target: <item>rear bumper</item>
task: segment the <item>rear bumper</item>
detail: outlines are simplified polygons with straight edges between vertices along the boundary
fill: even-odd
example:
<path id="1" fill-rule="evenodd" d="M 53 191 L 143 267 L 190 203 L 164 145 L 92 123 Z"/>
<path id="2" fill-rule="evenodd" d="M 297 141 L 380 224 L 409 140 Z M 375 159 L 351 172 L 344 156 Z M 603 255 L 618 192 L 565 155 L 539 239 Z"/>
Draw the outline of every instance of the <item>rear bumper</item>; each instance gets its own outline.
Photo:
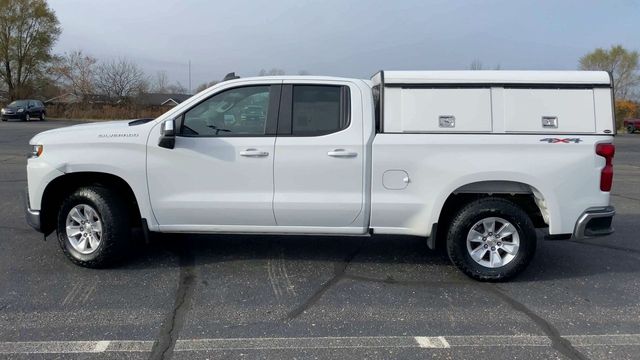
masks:
<path id="1" fill-rule="evenodd" d="M 40 210 L 31 210 L 29 203 L 28 191 L 24 190 L 24 200 L 25 214 L 26 222 L 37 231 L 41 231 L 41 227 Z"/>
<path id="2" fill-rule="evenodd" d="M 612 226 L 612 221 L 615 214 L 615 210 L 611 205 L 606 207 L 592 208 L 588 209 L 581 215 L 576 223 L 573 238 L 578 239 L 582 239 L 594 237 L 610 235 L 614 232 L 614 228 Z"/>

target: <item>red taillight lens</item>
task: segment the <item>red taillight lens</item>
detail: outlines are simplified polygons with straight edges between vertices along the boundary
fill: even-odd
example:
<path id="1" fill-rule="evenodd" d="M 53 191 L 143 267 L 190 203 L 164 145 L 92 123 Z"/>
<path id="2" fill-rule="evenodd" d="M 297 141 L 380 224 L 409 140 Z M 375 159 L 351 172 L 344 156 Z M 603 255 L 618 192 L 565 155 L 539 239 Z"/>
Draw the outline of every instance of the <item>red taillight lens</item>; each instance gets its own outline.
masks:
<path id="1" fill-rule="evenodd" d="M 596 144 L 596 154 L 605 158 L 606 162 L 605 167 L 601 170 L 600 189 L 602 191 L 610 191 L 612 186 L 613 174 L 613 166 L 612 162 L 615 152 L 615 147 L 613 144 L 606 143 L 602 144 Z"/>

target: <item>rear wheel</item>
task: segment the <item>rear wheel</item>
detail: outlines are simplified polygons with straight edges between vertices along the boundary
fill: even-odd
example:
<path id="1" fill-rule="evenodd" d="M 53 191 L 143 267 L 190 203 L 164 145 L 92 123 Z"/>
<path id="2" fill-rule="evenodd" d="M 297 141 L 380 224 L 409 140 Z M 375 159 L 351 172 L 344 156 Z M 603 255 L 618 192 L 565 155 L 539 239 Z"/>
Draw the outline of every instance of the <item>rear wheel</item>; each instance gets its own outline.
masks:
<path id="1" fill-rule="evenodd" d="M 505 199 L 489 197 L 472 202 L 461 209 L 454 217 L 447 235 L 447 252 L 452 262 L 467 275 L 475 279 L 483 281 L 500 281 L 508 279 L 523 271 L 532 259 L 536 249 L 536 234 L 534 225 L 525 211 L 515 204 Z"/>
<path id="2" fill-rule="evenodd" d="M 128 208 L 124 202 L 119 199 L 118 194 L 107 188 L 97 186 L 81 187 L 64 200 L 58 215 L 57 232 L 59 243 L 64 253 L 73 262 L 84 267 L 103 267 L 114 263 L 126 254 L 126 249 L 130 244 L 130 220 Z"/>
<path id="3" fill-rule="evenodd" d="M 628 125 L 627 128 L 627 133 L 631 134 L 635 132 L 635 127 L 632 125 Z"/>

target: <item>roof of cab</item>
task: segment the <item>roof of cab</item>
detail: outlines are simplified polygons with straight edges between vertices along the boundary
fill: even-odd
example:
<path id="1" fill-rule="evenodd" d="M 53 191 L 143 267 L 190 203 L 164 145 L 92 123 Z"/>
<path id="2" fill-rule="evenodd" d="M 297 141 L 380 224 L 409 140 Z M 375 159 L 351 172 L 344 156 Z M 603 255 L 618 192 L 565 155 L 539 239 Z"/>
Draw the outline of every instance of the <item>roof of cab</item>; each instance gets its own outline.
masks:
<path id="1" fill-rule="evenodd" d="M 380 84 L 383 72 L 384 84 L 391 84 L 505 84 L 572 84 L 579 85 L 586 84 L 611 85 L 611 80 L 609 74 L 603 71 L 510 71 L 496 70 L 492 71 L 486 70 L 472 71 L 389 71 L 379 72 L 373 75 L 371 79 L 374 84 Z"/>

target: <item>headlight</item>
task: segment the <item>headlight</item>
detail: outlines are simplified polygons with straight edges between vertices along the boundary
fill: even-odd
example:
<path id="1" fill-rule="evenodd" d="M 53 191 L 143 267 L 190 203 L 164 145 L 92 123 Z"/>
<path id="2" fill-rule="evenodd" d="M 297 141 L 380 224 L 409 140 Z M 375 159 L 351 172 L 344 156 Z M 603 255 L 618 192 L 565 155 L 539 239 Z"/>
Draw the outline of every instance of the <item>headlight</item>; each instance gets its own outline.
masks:
<path id="1" fill-rule="evenodd" d="M 1 111 L 1 114 L 5 114 L 5 110 L 3 107 L 0 111 Z"/>
<path id="2" fill-rule="evenodd" d="M 29 155 L 29 158 L 36 158 L 40 156 L 42 154 L 43 150 L 43 145 L 33 145 L 32 147 L 32 151 Z"/>
<path id="3" fill-rule="evenodd" d="M 17 112 L 17 113 L 21 113 L 24 112 L 24 109 L 20 108 L 22 109 L 18 109 Z"/>

